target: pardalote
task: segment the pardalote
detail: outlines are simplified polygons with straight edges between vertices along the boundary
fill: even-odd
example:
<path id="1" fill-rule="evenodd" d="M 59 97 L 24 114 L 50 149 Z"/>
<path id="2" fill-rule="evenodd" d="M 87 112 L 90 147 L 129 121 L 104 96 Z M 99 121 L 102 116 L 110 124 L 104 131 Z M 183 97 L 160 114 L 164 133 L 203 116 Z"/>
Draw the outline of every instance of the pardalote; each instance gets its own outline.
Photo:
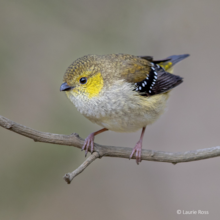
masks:
<path id="1" fill-rule="evenodd" d="M 171 90 L 183 82 L 183 79 L 179 76 L 172 74 L 172 68 L 176 63 L 189 56 L 188 54 L 171 56 L 163 60 L 155 60 L 150 56 L 136 56 L 124 54 L 111 54 L 107 55 L 88 55 L 78 59 L 70 65 L 64 74 L 63 83 L 60 88 L 60 91 L 65 91 L 67 96 L 75 106 L 79 112 L 91 121 L 104 128 L 91 134 L 86 138 L 82 149 L 88 152 L 89 148 L 92 154 L 94 147 L 94 136 L 108 130 L 119 132 L 134 132 L 142 128 L 141 136 L 139 140 L 136 144 L 130 156 L 131 159 L 135 154 L 137 165 L 141 160 L 142 142 L 146 126 L 152 124 L 163 112 Z"/>

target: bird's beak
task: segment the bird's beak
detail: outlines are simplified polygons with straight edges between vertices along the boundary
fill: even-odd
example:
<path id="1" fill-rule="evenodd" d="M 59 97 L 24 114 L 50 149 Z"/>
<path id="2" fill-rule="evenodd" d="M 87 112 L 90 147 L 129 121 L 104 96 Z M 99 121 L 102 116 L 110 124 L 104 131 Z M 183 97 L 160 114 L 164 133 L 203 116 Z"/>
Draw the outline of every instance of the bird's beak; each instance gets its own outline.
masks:
<path id="1" fill-rule="evenodd" d="M 74 87 L 69 86 L 66 82 L 64 83 L 60 86 L 60 91 L 68 91 L 74 88 Z"/>

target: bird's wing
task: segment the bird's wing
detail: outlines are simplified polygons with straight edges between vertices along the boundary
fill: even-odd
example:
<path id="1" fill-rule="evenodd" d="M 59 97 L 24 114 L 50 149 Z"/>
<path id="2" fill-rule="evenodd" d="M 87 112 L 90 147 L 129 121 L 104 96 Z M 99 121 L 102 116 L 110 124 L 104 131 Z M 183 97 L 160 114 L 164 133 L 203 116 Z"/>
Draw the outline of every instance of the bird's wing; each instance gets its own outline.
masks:
<path id="1" fill-rule="evenodd" d="M 135 90 L 141 95 L 146 96 L 150 96 L 166 92 L 170 90 L 178 85 L 183 82 L 182 78 L 176 75 L 166 72 L 160 65 L 152 63 L 152 65 L 150 68 L 150 70 L 146 77 L 142 81 L 138 82 L 135 83 Z"/>
<path id="2" fill-rule="evenodd" d="M 138 57 L 135 59 L 126 60 L 126 68 L 123 72 L 122 77 L 126 81 L 134 84 L 134 90 L 137 92 L 141 95 L 146 96 L 150 96 L 166 92 L 170 90 L 175 87 L 181 83 L 182 83 L 182 78 L 165 71 L 161 64 L 170 62 L 171 59 L 169 58 L 163 60 L 153 61 L 151 57 L 147 56 L 143 56 L 145 57 Z"/>

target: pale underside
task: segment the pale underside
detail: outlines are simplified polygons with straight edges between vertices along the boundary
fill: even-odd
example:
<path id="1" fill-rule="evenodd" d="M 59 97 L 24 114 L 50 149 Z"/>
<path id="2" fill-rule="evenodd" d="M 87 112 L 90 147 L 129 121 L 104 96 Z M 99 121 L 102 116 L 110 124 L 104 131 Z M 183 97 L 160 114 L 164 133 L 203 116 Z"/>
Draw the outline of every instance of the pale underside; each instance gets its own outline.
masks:
<path id="1" fill-rule="evenodd" d="M 131 83 L 128 83 L 122 80 L 117 80 L 111 87 L 107 89 L 103 89 L 98 96 L 89 99 L 87 94 L 83 94 L 77 93 L 74 89 L 71 91 L 67 91 L 66 93 L 68 97 L 75 106 L 79 112 L 91 121 L 101 126 L 113 131 L 120 132 L 133 132 L 138 130 L 152 123 L 159 118 L 159 117 L 163 112 L 165 108 L 169 93 L 160 94 L 148 97 L 139 95 L 137 92 L 133 91 L 134 87 Z"/>

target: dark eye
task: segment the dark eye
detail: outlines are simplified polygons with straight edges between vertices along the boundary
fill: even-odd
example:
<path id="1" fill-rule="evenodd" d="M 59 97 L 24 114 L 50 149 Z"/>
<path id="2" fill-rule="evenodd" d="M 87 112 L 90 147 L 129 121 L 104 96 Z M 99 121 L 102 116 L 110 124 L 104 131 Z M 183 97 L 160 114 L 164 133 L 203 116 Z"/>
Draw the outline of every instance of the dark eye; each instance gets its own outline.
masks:
<path id="1" fill-rule="evenodd" d="M 82 77 L 81 79 L 80 77 L 80 82 L 81 84 L 85 84 L 87 82 L 87 78 L 86 77 Z"/>

